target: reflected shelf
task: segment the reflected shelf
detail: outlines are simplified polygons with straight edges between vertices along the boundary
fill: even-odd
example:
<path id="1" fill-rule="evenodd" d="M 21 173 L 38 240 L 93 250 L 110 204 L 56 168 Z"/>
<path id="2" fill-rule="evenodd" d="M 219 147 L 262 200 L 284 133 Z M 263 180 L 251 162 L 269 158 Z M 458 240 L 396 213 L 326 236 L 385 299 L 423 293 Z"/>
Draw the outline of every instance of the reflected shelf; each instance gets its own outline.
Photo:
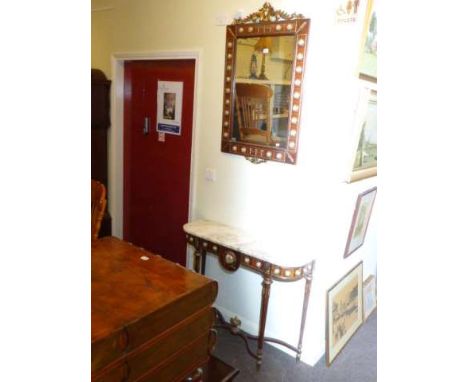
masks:
<path id="1" fill-rule="evenodd" d="M 234 80 L 238 83 L 256 84 L 273 85 L 291 85 L 292 82 L 289 80 L 263 80 L 259 79 L 241 78 L 237 78 Z"/>

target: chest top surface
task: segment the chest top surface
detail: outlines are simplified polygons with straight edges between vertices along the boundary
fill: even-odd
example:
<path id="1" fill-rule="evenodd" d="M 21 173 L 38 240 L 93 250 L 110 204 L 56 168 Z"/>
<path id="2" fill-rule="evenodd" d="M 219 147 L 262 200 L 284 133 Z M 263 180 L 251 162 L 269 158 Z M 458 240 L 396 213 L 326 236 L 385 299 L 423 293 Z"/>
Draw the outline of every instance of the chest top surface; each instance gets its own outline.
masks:
<path id="1" fill-rule="evenodd" d="M 196 292 L 206 289 L 214 301 L 217 291 L 216 282 L 193 272 L 177 264 L 171 262 L 122 240 L 112 237 L 106 237 L 92 242 L 92 268 L 92 342 L 99 340 L 129 324 L 158 310 L 164 308 L 181 299 L 187 299 Z"/>

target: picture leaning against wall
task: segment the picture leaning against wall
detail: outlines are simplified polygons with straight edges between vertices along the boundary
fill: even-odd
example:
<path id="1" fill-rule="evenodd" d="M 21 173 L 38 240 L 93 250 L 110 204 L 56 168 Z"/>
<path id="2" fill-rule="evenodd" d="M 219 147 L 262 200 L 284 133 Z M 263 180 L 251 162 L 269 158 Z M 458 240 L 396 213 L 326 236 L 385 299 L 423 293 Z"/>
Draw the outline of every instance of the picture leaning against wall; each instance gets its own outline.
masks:
<path id="1" fill-rule="evenodd" d="M 327 315 L 326 324 L 326 361 L 328 367 L 361 325 L 363 321 L 363 296 L 362 292 L 363 280 L 363 262 L 361 261 L 339 281 L 330 288 L 327 292 L 327 306 L 326 311 Z"/>
<path id="2" fill-rule="evenodd" d="M 376 300 L 376 280 L 373 275 L 369 275 L 367 279 L 364 281 L 363 288 L 363 294 L 364 316 L 364 322 L 376 308 L 377 301 Z"/>

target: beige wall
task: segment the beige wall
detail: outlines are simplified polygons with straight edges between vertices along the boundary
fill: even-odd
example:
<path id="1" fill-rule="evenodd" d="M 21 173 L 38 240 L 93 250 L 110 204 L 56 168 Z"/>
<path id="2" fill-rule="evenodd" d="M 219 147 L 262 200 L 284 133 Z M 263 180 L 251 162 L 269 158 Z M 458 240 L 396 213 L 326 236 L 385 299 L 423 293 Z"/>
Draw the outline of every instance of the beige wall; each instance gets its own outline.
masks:
<path id="1" fill-rule="evenodd" d="M 343 182 L 348 161 L 349 143 L 358 87 L 355 74 L 360 32 L 357 24 L 336 25 L 334 18 L 334 3 L 327 0 L 288 0 L 271 2 L 273 6 L 291 13 L 300 12 L 311 19 L 311 31 L 309 39 L 298 162 L 296 166 L 274 163 L 254 165 L 239 157 L 220 152 L 225 27 L 216 25 L 216 17 L 222 15 L 232 17 L 239 8 L 249 13 L 261 7 L 263 1 L 243 0 L 93 0 L 92 27 L 92 66 L 103 70 L 112 78 L 111 55 L 117 53 L 137 53 L 169 51 L 195 51 L 199 53 L 196 117 L 192 179 L 192 218 L 205 218 L 244 228 L 264 238 L 282 238 L 284 243 L 306 242 L 304 249 L 317 261 L 304 341 L 304 361 L 314 364 L 324 352 L 325 312 L 325 291 L 360 260 L 364 259 L 364 277 L 376 271 L 376 223 L 378 215 L 378 197 L 365 244 L 349 258 L 343 260 L 343 252 L 357 194 L 375 185 L 376 178 L 350 184 Z M 258 321 L 260 294 L 260 277 L 243 270 L 230 274 L 221 270 L 214 258 L 210 257 L 207 266 L 207 274 L 221 282 L 217 304 L 224 312 L 236 314 L 242 318 L 244 329 L 255 330 Z M 275 336 L 295 344 L 297 339 L 304 283 L 283 284 L 274 282 L 272 288 L 270 311 L 267 326 L 267 336 Z M 122 159 L 116 143 L 120 137 L 113 136 L 110 201 L 113 215 L 119 225 L 117 209 L 121 204 L 111 198 L 121 194 L 121 178 L 117 169 Z M 216 182 L 206 182 L 203 175 L 206 168 L 216 169 Z"/>

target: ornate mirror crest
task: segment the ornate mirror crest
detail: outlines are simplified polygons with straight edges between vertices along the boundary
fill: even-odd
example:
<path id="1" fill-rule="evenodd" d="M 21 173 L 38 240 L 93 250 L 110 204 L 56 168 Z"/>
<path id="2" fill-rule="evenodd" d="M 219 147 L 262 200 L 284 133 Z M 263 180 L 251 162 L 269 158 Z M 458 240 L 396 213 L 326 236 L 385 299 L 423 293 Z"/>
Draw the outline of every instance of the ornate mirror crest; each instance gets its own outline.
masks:
<path id="1" fill-rule="evenodd" d="M 279 10 L 275 10 L 267 1 L 258 11 L 251 14 L 244 18 L 240 18 L 234 19 L 233 24 L 247 23 L 272 22 L 284 20 L 300 19 L 304 19 L 304 15 L 294 13 L 290 15 L 286 12 Z"/>
<path id="2" fill-rule="evenodd" d="M 221 151 L 244 156 L 255 164 L 270 160 L 292 164 L 296 163 L 298 143 L 302 92 L 309 25 L 309 20 L 296 13 L 290 15 L 285 12 L 274 9 L 269 3 L 265 3 L 261 9 L 244 18 L 235 19 L 226 29 L 226 47 Z"/>

